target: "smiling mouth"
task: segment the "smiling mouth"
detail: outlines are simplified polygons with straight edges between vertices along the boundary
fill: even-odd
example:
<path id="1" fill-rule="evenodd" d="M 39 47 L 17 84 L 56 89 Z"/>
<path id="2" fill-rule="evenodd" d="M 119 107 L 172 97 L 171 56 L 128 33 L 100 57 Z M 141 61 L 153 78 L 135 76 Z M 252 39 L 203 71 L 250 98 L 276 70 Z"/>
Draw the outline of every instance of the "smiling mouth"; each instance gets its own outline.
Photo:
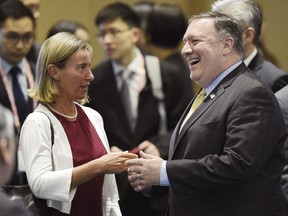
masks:
<path id="1" fill-rule="evenodd" d="M 198 57 L 197 59 L 193 59 L 190 61 L 190 65 L 194 65 L 198 63 L 199 61 L 200 63 L 200 59 Z"/>

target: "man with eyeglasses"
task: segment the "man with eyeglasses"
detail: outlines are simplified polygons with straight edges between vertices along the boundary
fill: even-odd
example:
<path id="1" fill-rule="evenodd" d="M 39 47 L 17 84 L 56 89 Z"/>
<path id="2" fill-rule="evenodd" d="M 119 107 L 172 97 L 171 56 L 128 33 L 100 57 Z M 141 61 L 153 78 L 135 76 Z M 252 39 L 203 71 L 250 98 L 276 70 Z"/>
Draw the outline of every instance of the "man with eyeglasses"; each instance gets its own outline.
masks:
<path id="1" fill-rule="evenodd" d="M 33 111 L 34 107 L 33 101 L 27 97 L 27 89 L 34 85 L 35 65 L 27 61 L 26 57 L 32 45 L 34 40 L 33 36 L 35 24 L 35 20 L 31 11 L 20 1 L 6 1 L 0 5 L 0 103 L 12 111 L 14 119 L 14 123 L 15 129 L 19 130 L 27 115 Z M 24 176 L 15 175 L 10 184 L 20 184 L 25 183 L 26 180 Z"/>
<path id="2" fill-rule="evenodd" d="M 20 0 L 24 5 L 30 9 L 33 14 L 35 21 L 35 28 L 37 27 L 38 21 L 40 17 L 40 5 L 41 1 L 39 0 Z M 27 55 L 27 59 L 32 62 L 36 64 L 41 46 L 42 45 L 35 40 L 34 40 L 33 44 L 28 54 Z"/>
<path id="3" fill-rule="evenodd" d="M 160 70 L 164 95 L 164 102 L 167 120 L 167 132 L 160 135 L 159 133 L 161 114 L 159 114 L 157 100 L 152 92 L 152 86 L 155 80 L 152 79 L 148 71 L 152 63 L 148 61 L 147 56 L 138 49 L 136 44 L 139 39 L 140 29 L 139 27 L 140 23 L 138 16 L 132 8 L 123 3 L 118 2 L 107 5 L 96 16 L 95 23 L 98 28 L 99 33 L 97 35 L 99 41 L 108 59 L 96 66 L 93 70 L 94 79 L 89 88 L 89 95 L 91 100 L 88 105 L 99 112 L 102 116 L 104 121 L 104 125 L 112 151 L 128 151 L 136 147 L 139 150 L 166 158 L 168 154 L 168 146 L 171 133 L 185 108 L 192 96 L 192 87 L 190 92 L 184 90 L 182 71 L 178 71 L 176 67 L 168 63 L 160 62 Z M 130 186 L 127 179 L 127 173 L 116 175 L 119 190 L 120 200 L 119 204 L 123 215 L 128 216 L 160 216 L 165 215 L 167 204 L 167 190 L 157 192 L 157 196 L 145 197 L 141 194 L 134 192 Z M 156 74 L 156 66 L 154 65 L 152 72 Z M 131 103 L 127 106 L 127 101 Z"/>

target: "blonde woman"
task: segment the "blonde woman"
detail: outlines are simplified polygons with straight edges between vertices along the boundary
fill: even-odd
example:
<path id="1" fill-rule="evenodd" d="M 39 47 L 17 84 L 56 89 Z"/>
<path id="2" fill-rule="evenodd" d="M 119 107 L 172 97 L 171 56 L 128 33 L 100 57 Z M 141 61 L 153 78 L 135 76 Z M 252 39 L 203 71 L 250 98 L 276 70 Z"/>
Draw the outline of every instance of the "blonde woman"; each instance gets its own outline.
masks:
<path id="1" fill-rule="evenodd" d="M 90 69 L 92 49 L 88 43 L 69 33 L 59 33 L 45 40 L 42 46 L 37 64 L 36 71 L 38 75 L 35 88 L 29 90 L 29 96 L 39 102 L 38 108 L 27 117 L 21 131 L 19 152 L 23 159 L 23 163 L 31 189 L 37 197 L 47 200 L 47 212 L 49 216 L 62 215 L 84 216 L 93 215 L 97 216 L 116 215 L 121 215 L 118 203 L 118 193 L 114 175 L 126 170 L 125 161 L 130 158 L 138 157 L 133 154 L 125 152 L 119 153 L 109 153 L 109 146 L 103 126 L 103 120 L 99 113 L 92 109 L 79 105 L 87 102 L 87 95 L 89 84 L 94 78 Z M 54 132 L 54 138 L 51 138 L 50 119 Z"/>

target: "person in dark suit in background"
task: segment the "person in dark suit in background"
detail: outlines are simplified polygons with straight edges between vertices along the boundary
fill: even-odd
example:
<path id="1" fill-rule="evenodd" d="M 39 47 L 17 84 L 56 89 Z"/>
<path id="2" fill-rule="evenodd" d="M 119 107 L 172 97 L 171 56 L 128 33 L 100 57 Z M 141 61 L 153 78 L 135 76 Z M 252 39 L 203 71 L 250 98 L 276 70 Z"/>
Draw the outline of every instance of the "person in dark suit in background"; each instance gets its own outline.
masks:
<path id="1" fill-rule="evenodd" d="M 179 5 L 174 4 L 162 3 L 154 4 L 147 16 L 146 27 L 145 32 L 146 38 L 146 43 L 144 46 L 147 51 L 158 57 L 162 60 L 170 63 L 176 66 L 185 81 L 183 84 L 186 88 L 186 92 L 193 90 L 190 85 L 194 85 L 195 91 L 200 87 L 197 88 L 196 84 L 192 82 L 190 78 L 189 79 L 190 74 L 188 66 L 180 52 L 179 47 L 182 41 L 182 39 L 187 27 L 187 20 L 182 10 Z"/>
<path id="2" fill-rule="evenodd" d="M 164 161 L 159 157 L 140 152 L 141 159 L 127 160 L 129 180 L 135 191 L 144 191 L 156 185 L 169 186 L 169 216 L 212 215 L 240 215 L 251 216 L 260 215 L 264 216 L 281 215 L 280 178 L 284 162 L 281 151 L 287 135 L 286 129 L 280 109 L 273 92 L 258 79 L 243 62 L 244 53 L 242 42 L 242 31 L 237 21 L 226 15 L 212 12 L 208 12 L 191 17 L 184 38 L 184 45 L 182 52 L 188 62 L 192 79 L 202 88 L 199 94 L 191 101 L 177 125 L 171 138 L 168 161 Z"/>
<path id="3" fill-rule="evenodd" d="M 20 0 L 24 5 L 30 9 L 33 14 L 35 21 L 35 28 L 37 27 L 38 21 L 40 17 L 40 0 Z M 34 41 L 30 50 L 27 56 L 27 59 L 35 64 L 37 63 L 38 56 L 40 51 L 41 45 L 42 44 L 38 43 L 34 40 Z"/>
<path id="4" fill-rule="evenodd" d="M 15 139 L 14 131 L 13 116 L 10 110 L 0 104 L 0 120 L 1 118 L 0 125 L 0 187 L 8 181 L 12 176 L 15 164 L 15 154 L 16 150 Z M 1 194 L 1 187 L 0 190 L 0 208 L 1 216 L 30 216 L 30 213 L 24 207 L 9 200 L 5 198 L 5 194 Z"/>
<path id="5" fill-rule="evenodd" d="M 27 55 L 33 43 L 34 39 L 33 37 L 34 33 L 35 21 L 33 15 L 30 10 L 19 1 L 6 1 L 0 5 L 0 103 L 13 112 L 15 129 L 19 130 L 27 115 L 33 111 L 35 107 L 32 100 L 27 96 L 27 90 L 34 85 L 35 65 L 27 60 Z M 15 172 L 15 176 L 11 179 L 11 184 L 21 184 L 26 182 L 24 178 L 17 176 Z"/>
<path id="6" fill-rule="evenodd" d="M 147 36 L 146 49 L 157 56 L 161 59 L 165 59 L 169 60 L 169 57 L 177 63 L 179 63 L 179 61 L 173 58 L 176 54 L 182 61 L 182 65 L 187 65 L 183 57 L 179 51 L 179 46 L 182 41 L 183 37 L 187 27 L 187 20 L 180 7 L 174 4 L 162 3 L 157 3 L 159 4 L 154 4 L 147 16 L 147 21 L 146 28 L 145 32 Z M 188 66 L 183 70 L 189 74 Z"/>
<path id="7" fill-rule="evenodd" d="M 34 84 L 35 65 L 27 60 L 26 57 L 33 43 L 34 25 L 35 20 L 30 10 L 20 2 L 16 1 L 6 1 L 5 3 L 1 4 L 0 9 L 1 14 L 0 15 L 0 70 L 1 74 L 0 87 L 1 90 L 0 95 L 0 99 L 1 103 L 12 111 L 14 116 L 15 127 L 20 127 L 29 113 L 33 111 L 32 100 L 29 100 L 26 92 L 28 88 Z M 10 91 L 15 89 L 14 85 L 17 81 L 20 86 L 25 102 L 24 100 L 23 106 L 18 106 L 17 96 L 15 96 L 15 92 Z M 12 69 L 16 67 L 17 66 L 19 70 L 16 74 L 16 79 L 14 83 L 14 74 L 10 73 Z M 13 110 L 15 106 L 16 110 Z"/>
<path id="8" fill-rule="evenodd" d="M 281 178 L 281 182 L 283 195 L 283 205 L 284 215 L 287 216 L 288 216 L 288 139 L 287 139 L 284 146 L 284 152 L 286 161 L 285 164 Z M 287 85 L 274 94 L 278 100 L 284 119 L 286 125 L 288 130 L 288 85 Z"/>
<path id="9" fill-rule="evenodd" d="M 274 93 L 276 92 L 288 84 L 288 73 L 279 68 L 270 62 L 265 60 L 261 55 L 257 48 L 257 44 L 259 43 L 259 38 L 261 34 L 262 22 L 262 13 L 260 8 L 255 2 L 248 0 L 218 0 L 213 3 L 211 7 L 213 12 L 218 12 L 226 14 L 231 16 L 237 20 L 240 24 L 242 29 L 243 43 L 245 54 L 245 64 L 266 84 L 271 88 Z"/>
<path id="10" fill-rule="evenodd" d="M 164 96 L 164 100 L 158 102 L 152 91 L 152 85 L 154 81 L 147 72 L 151 62 L 147 58 L 148 56 L 144 54 L 137 48 L 136 44 L 139 38 L 139 20 L 136 13 L 126 4 L 118 2 L 110 4 L 105 7 L 97 14 L 95 22 L 99 31 L 98 36 L 100 44 L 102 45 L 108 59 L 98 65 L 93 70 L 94 79 L 91 83 L 89 90 L 89 95 L 91 100 L 88 105 L 99 112 L 102 116 L 104 121 L 104 125 L 111 148 L 111 151 L 123 151 L 130 150 L 136 147 L 148 153 L 166 158 L 168 154 L 168 141 L 175 126 L 186 106 L 192 97 L 192 95 L 184 91 L 183 84 L 183 78 L 177 69 L 173 65 L 159 61 L 159 67 L 153 68 L 152 72 L 156 74 L 156 68 L 160 69 Z M 120 200 L 120 206 L 123 215 L 127 216 L 138 215 L 160 216 L 165 214 L 167 203 L 167 194 L 165 191 L 157 193 L 163 195 L 152 198 L 151 200 L 133 191 L 128 182 L 127 177 L 127 172 L 122 175 L 116 175 L 119 190 Z M 164 108 L 166 112 L 166 123 L 164 126 L 167 130 L 160 134 L 162 115 L 158 110 L 159 102 L 164 103 Z M 125 99 L 129 98 L 131 103 L 130 112 L 127 108 Z M 121 100 L 122 93 L 125 100 Z"/>

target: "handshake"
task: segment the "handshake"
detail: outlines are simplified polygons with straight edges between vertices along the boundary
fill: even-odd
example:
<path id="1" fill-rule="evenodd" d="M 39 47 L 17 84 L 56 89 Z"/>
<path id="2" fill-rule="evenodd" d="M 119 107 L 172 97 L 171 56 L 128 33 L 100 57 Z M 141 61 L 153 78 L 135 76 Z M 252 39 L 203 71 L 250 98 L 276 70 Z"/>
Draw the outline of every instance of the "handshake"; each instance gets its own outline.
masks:
<path id="1" fill-rule="evenodd" d="M 131 185 L 136 192 L 145 191 L 150 189 L 154 185 L 159 185 L 160 179 L 160 172 L 163 161 L 157 148 L 151 142 L 145 141 L 137 147 L 129 151 L 129 153 L 137 154 L 139 158 L 128 159 L 125 163 L 128 173 L 128 179 Z M 118 152 L 123 151 L 116 146 L 111 147 L 111 152 Z"/>

